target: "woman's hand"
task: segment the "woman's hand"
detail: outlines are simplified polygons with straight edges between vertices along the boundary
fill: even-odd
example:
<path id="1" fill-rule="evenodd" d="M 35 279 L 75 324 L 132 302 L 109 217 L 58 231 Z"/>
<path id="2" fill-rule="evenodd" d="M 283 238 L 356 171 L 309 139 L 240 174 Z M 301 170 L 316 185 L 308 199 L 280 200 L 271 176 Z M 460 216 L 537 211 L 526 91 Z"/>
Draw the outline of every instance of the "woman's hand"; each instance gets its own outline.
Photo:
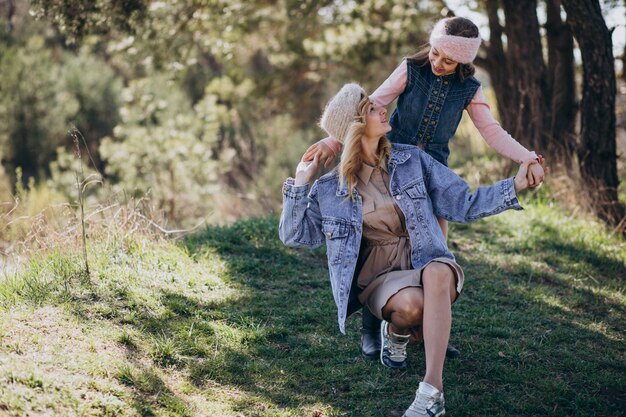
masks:
<path id="1" fill-rule="evenodd" d="M 544 174 L 548 171 L 547 167 L 544 172 L 545 160 L 540 154 L 537 159 L 538 159 L 538 163 L 531 165 L 527 173 L 527 177 L 529 184 L 529 188 L 536 188 L 540 186 L 544 179 Z"/>
<path id="2" fill-rule="evenodd" d="M 302 161 L 307 162 L 314 160 L 315 157 L 319 157 L 320 162 L 321 161 L 325 160 L 324 168 L 328 168 L 330 166 L 336 155 L 336 153 L 323 141 L 325 140 L 321 140 L 316 143 L 312 145 L 307 149 L 302 158 Z"/>
<path id="3" fill-rule="evenodd" d="M 319 154 L 316 154 L 311 162 L 304 161 L 304 157 L 299 163 L 296 169 L 296 172 L 294 185 L 297 186 L 308 184 L 318 169 L 320 165 L 320 159 Z"/>
<path id="4" fill-rule="evenodd" d="M 516 194 L 530 187 L 530 183 L 529 178 L 530 167 L 534 166 L 539 164 L 537 160 L 532 159 L 525 162 L 521 164 L 517 173 L 514 178 L 514 185 Z"/>

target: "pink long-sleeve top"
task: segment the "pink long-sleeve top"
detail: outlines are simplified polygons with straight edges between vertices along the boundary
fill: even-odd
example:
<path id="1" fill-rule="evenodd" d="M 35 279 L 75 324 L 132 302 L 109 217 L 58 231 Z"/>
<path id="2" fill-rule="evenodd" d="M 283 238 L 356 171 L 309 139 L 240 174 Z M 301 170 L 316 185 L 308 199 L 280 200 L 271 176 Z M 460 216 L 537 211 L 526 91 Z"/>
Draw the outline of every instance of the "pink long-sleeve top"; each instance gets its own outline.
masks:
<path id="1" fill-rule="evenodd" d="M 501 126 L 495 119 L 492 114 L 481 87 L 480 86 L 466 109 L 472 121 L 488 145 L 501 155 L 519 163 L 537 158 L 536 152 L 528 150 L 518 142 L 507 132 Z M 404 60 L 370 97 L 374 104 L 386 107 L 398 97 L 406 89 L 407 75 L 407 67 L 406 60 Z M 341 150 L 341 143 L 330 136 L 323 141 L 337 153 Z"/>

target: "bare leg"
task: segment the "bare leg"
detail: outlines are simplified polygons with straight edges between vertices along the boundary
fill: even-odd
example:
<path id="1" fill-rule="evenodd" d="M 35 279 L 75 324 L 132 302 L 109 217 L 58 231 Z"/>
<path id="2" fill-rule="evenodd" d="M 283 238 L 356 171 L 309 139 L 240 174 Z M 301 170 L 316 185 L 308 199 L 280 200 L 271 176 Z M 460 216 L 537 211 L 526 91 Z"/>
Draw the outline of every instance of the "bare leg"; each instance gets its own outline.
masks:
<path id="1" fill-rule="evenodd" d="M 423 309 L 423 289 L 416 287 L 409 287 L 401 290 L 388 299 L 386 304 L 383 308 L 382 313 L 385 320 L 380 331 L 380 339 L 381 343 L 380 358 L 382 364 L 387 367 L 393 369 L 406 369 L 407 365 L 407 359 L 406 348 L 411 338 L 410 331 L 413 327 L 421 322 Z"/>
<path id="2" fill-rule="evenodd" d="M 447 347 L 446 356 L 449 358 L 454 358 L 459 357 L 461 353 L 457 348 L 453 346 L 449 343 Z M 447 241 L 448 235 L 448 222 L 444 219 L 440 217 L 437 217 L 438 222 L 443 234 L 445 240 Z"/>
<path id="3" fill-rule="evenodd" d="M 395 333 L 403 335 L 409 334 L 412 327 L 421 325 L 422 319 L 424 301 L 424 297 L 422 288 L 416 287 L 408 287 L 398 292 L 389 299 L 382 311 L 384 318 L 390 322 L 390 330 Z"/>
<path id="4" fill-rule="evenodd" d="M 451 305 L 457 296 L 455 279 L 454 274 L 448 265 L 434 261 L 424 269 L 422 277 L 424 296 L 423 332 L 426 360 L 426 374 L 423 380 L 443 392 L 442 373 L 451 325 Z"/>

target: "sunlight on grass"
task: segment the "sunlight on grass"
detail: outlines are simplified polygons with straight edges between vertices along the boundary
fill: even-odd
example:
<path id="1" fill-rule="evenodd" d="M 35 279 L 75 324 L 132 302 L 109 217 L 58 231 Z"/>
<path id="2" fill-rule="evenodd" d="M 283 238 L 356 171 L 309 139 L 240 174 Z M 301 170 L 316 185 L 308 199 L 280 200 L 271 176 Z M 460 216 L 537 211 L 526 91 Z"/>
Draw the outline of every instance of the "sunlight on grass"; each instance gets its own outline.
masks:
<path id="1" fill-rule="evenodd" d="M 195 400 L 187 399 L 184 394 L 174 394 L 180 381 L 184 381 L 184 365 L 195 355 L 204 355 L 202 345 L 211 346 L 214 332 L 205 333 L 211 322 L 206 320 L 217 313 L 213 308 L 226 300 L 235 302 L 246 294 L 228 285 L 219 276 L 228 276 L 228 266 L 216 256 L 198 261 L 190 258 L 183 247 L 139 237 L 133 239 L 90 242 L 92 273 L 88 279 L 82 273 L 82 261 L 71 252 L 54 252 L 30 262 L 23 271 L 6 274 L 0 284 L 0 304 L 16 312 L 3 316 L 0 351 L 6 353 L 11 360 L 0 365 L 0 381 L 9 381 L 8 385 L 0 382 L 0 403 L 27 413 L 37 407 L 65 415 L 71 409 L 103 415 L 151 415 L 160 410 L 177 415 L 190 415 L 206 407 L 206 400 L 194 390 Z M 31 322 L 33 317 L 29 311 L 34 309 L 35 317 L 49 309 L 56 304 L 53 322 L 60 326 L 66 316 L 75 322 L 77 331 L 59 338 L 59 334 L 16 325 Z M 38 378 L 36 373 L 17 373 L 26 351 L 30 362 L 47 369 Z M 247 338 L 252 344 L 255 332 L 245 333 L 240 330 L 232 346 Z M 261 324 L 245 317 L 240 320 L 242 327 L 261 329 Z M 184 330 L 173 321 L 170 325 L 162 325 L 178 318 L 183 318 Z M 31 401 L 34 393 L 42 390 L 50 395 L 37 394 L 40 401 Z M 161 367 L 171 370 L 159 376 L 153 370 Z M 55 392 L 62 393 L 66 398 L 61 401 L 55 399 Z M 154 393 L 144 399 L 144 393 Z"/>
<path id="2" fill-rule="evenodd" d="M 557 308 L 565 312 L 570 313 L 573 311 L 569 307 L 564 304 L 563 303 L 561 298 L 556 296 L 543 293 L 539 293 L 536 297 L 537 301 L 544 303 L 549 306 Z"/>
<path id="3" fill-rule="evenodd" d="M 34 410 L 58 414 L 141 416 L 147 415 L 316 417 L 402 415 L 425 368 L 422 347 L 409 349 L 410 368 L 404 373 L 390 373 L 375 361 L 367 362 L 358 355 L 359 315 L 348 318 L 348 336 L 339 335 L 324 257 L 322 253 L 287 249 L 276 238 L 277 218 L 241 221 L 230 227 L 212 227 L 177 244 L 140 236 L 90 242 L 92 275 L 82 276 L 82 264 L 72 251 L 49 253 L 0 280 L 0 404 L 19 414 L 36 414 Z M 614 393 L 626 390 L 622 369 L 626 359 L 621 347 L 626 341 L 621 330 L 625 317 L 626 256 L 622 251 L 624 243 L 586 220 L 564 214 L 542 199 L 541 192 L 528 198 L 523 212 L 509 213 L 470 225 L 451 225 L 449 242 L 467 274 L 465 292 L 454 308 L 452 340 L 463 352 L 462 359 L 446 363 L 447 403 L 460 415 L 479 415 L 488 408 L 493 415 L 588 416 L 591 405 L 608 416 L 624 398 Z M 576 389 L 590 380 L 599 388 L 590 394 Z M 530 402 L 516 394 L 521 389 L 538 401 Z M 607 354 L 597 355 L 597 346 Z"/>
<path id="4" fill-rule="evenodd" d="M 607 323 L 601 321 L 599 322 L 594 322 L 586 323 L 574 322 L 583 329 L 585 329 L 600 334 L 605 337 L 617 342 L 622 341 L 623 339 L 623 335 L 620 335 L 615 332 L 615 329 L 611 329 Z"/>

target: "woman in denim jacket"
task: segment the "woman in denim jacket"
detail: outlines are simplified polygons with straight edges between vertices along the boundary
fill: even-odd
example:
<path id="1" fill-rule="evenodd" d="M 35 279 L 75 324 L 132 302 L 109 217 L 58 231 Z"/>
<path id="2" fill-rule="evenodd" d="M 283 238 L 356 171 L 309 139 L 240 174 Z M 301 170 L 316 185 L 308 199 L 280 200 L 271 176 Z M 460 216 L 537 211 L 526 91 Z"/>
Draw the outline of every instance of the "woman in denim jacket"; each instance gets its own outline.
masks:
<path id="1" fill-rule="evenodd" d="M 411 329 L 423 337 L 426 357 L 426 373 L 417 390 L 415 399 L 403 416 L 410 417 L 444 415 L 442 372 L 451 324 L 451 304 L 456 300 L 463 286 L 463 271 L 448 248 L 436 216 L 455 222 L 467 222 L 511 209 L 521 210 L 516 193 L 529 187 L 527 176 L 528 166 L 537 162 L 531 159 L 522 164 L 516 176 L 470 192 L 468 185 L 451 170 L 415 146 L 390 143 L 384 135 L 391 130 L 384 108 L 371 102 L 361 87 L 356 84 L 347 84 L 327 105 L 320 124 L 331 135 L 342 140 L 344 148 L 339 166 L 316 181 L 309 191 L 309 183 L 320 164 L 319 156 L 310 163 L 302 162 L 298 165 L 295 178 L 286 179 L 283 189 L 283 208 L 279 230 L 280 239 L 288 246 L 313 248 L 326 244 L 331 286 L 337 308 L 340 332 L 345 333 L 345 321 L 352 301 L 357 299 L 381 320 L 381 361 L 392 366 L 404 359 Z"/>
<path id="2" fill-rule="evenodd" d="M 417 145 L 441 163 L 447 165 L 449 153 L 449 142 L 455 135 L 465 109 L 487 144 L 499 154 L 518 163 L 539 157 L 533 151 L 529 151 L 506 132 L 493 117 L 478 80 L 473 76 L 475 69 L 472 63 L 481 43 L 478 27 L 468 19 L 461 17 L 441 19 L 434 27 L 430 35 L 429 43 L 415 54 L 405 59 L 370 97 L 375 104 L 386 107 L 397 98 L 397 105 L 390 119 L 392 131 L 387 135 L 391 142 Z M 317 154 L 327 167 L 341 148 L 341 143 L 331 136 L 311 146 L 302 158 L 308 162 Z M 377 333 L 379 323 L 364 309 L 362 330 L 361 351 L 367 357 L 377 354 L 379 347 L 371 335 Z M 536 187 L 543 181 L 544 172 L 541 164 L 534 164 L 530 167 L 528 175 L 531 186 Z M 447 238 L 447 221 L 440 216 L 439 223 Z M 451 346 L 448 353 L 450 357 L 458 356 L 460 352 Z"/>

